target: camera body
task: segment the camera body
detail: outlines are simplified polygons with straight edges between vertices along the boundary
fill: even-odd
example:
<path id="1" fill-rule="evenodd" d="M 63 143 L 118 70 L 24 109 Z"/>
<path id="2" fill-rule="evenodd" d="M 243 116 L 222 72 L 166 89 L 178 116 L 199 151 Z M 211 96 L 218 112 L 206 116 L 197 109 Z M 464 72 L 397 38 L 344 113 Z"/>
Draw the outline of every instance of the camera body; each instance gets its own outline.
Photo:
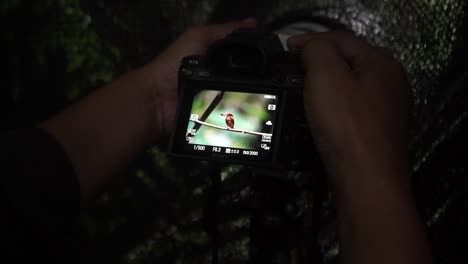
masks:
<path id="1" fill-rule="evenodd" d="M 285 51 L 278 37 L 272 33 L 247 30 L 238 30 L 211 45 L 206 56 L 190 56 L 183 59 L 179 72 L 179 102 L 174 132 L 172 136 L 169 153 L 173 158 L 211 160 L 215 161 L 294 169 L 304 169 L 312 167 L 318 160 L 304 115 L 303 96 L 304 75 L 298 56 Z"/>

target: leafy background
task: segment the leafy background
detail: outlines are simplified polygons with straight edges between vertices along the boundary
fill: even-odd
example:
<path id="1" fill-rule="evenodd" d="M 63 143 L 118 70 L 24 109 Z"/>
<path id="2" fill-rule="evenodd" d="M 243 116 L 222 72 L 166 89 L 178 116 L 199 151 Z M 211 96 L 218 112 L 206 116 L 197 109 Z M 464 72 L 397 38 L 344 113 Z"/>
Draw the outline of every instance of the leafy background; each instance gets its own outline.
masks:
<path id="1" fill-rule="evenodd" d="M 467 45 L 466 3 L 462 0 L 375 1 L 371 0 L 264 1 L 184 0 L 135 1 L 109 0 L 46 0 L 40 1 L 4 0 L 0 2 L 3 78 L 1 93 L 2 106 L 2 130 L 33 126 L 126 71 L 148 62 L 188 26 L 232 20 L 254 15 L 263 23 L 268 23 L 296 9 L 296 15 L 311 14 L 325 16 L 339 21 L 374 44 L 390 48 L 408 71 L 414 94 L 412 157 L 416 199 L 427 226 L 437 263 L 459 263 L 468 258 L 466 253 L 468 212 L 467 143 Z M 288 172 L 283 174 L 234 166 L 222 168 L 196 164 L 170 164 L 165 154 L 165 146 L 149 147 L 122 175 L 118 175 L 110 187 L 82 217 L 82 254 L 86 263 L 218 263 L 234 263 L 289 263 L 294 254 L 303 255 L 304 262 L 335 263 L 339 252 L 332 201 L 319 173 Z"/>

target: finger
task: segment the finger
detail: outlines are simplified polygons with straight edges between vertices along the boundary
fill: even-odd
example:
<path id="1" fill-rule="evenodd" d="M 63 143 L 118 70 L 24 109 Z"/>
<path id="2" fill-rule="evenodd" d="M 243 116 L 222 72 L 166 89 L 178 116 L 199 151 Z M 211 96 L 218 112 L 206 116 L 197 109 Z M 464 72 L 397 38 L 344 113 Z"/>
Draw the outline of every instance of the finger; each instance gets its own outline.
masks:
<path id="1" fill-rule="evenodd" d="M 389 60 L 396 62 L 398 62 L 396 55 L 391 49 L 384 47 L 375 47 L 376 52 L 382 56 L 388 59 Z"/>
<path id="2" fill-rule="evenodd" d="M 375 52 L 372 47 L 364 40 L 358 37 L 351 32 L 343 31 L 339 31 L 335 32 L 311 33 L 298 36 L 291 38 L 287 43 L 294 49 L 299 50 L 303 48 L 311 41 L 317 41 L 319 40 L 328 42 L 348 63 L 353 70 L 358 70 L 361 66 L 366 64 L 366 59 Z"/>
<path id="3" fill-rule="evenodd" d="M 336 82 L 344 81 L 353 78 L 352 71 L 345 59 L 340 53 L 338 49 L 329 41 L 324 39 L 314 38 L 313 39 L 309 39 L 302 51 L 302 56 L 301 56 L 304 68 L 309 78 L 317 85 L 327 85 L 340 86 Z"/>
<path id="4" fill-rule="evenodd" d="M 364 43 L 369 46 L 363 38 L 356 36 L 353 32 L 349 31 L 333 31 L 329 32 L 316 32 L 306 33 L 290 37 L 287 43 L 289 47 L 298 49 L 302 49 L 310 39 L 319 38 L 326 39 L 330 41 L 337 42 L 337 44 L 343 44 L 339 46 L 347 46 L 351 45 L 352 46 L 361 45 Z"/>
<path id="5" fill-rule="evenodd" d="M 204 54 L 210 45 L 217 40 L 223 38 L 234 30 L 240 28 L 251 28 L 256 27 L 256 20 L 253 18 L 249 18 L 243 20 L 229 23 L 195 27 L 189 29 L 182 34 L 164 53 L 166 57 L 170 58 L 174 61 L 180 61 L 185 56 L 196 54 Z"/>
<path id="6" fill-rule="evenodd" d="M 307 42 L 308 41 L 316 35 L 319 35 L 319 33 L 306 33 L 302 34 L 294 36 L 288 38 L 287 43 L 289 50 L 302 50 Z"/>

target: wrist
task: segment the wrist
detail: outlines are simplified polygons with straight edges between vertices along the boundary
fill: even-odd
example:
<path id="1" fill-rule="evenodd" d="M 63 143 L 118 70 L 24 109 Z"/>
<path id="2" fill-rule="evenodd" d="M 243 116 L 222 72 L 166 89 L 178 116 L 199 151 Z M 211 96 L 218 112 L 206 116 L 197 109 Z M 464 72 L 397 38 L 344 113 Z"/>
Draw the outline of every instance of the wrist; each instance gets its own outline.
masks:
<path id="1" fill-rule="evenodd" d="M 377 206 L 381 206 L 383 202 L 391 200 L 403 202 L 408 202 L 412 201 L 412 194 L 409 179 L 409 174 L 407 173 L 385 170 L 377 170 L 373 171 L 354 171 L 346 175 L 350 179 L 341 180 L 341 182 L 333 182 L 333 188 L 339 207 L 349 207 L 353 208 L 357 206 L 368 207 Z"/>
<path id="2" fill-rule="evenodd" d="M 411 191 L 410 184 L 410 172 L 408 156 L 406 151 L 385 150 L 385 148 L 379 148 L 381 151 L 370 151 L 366 148 L 350 148 L 349 151 L 337 153 L 330 153 L 325 162 L 327 166 L 331 183 L 335 191 L 338 198 L 348 199 L 353 198 L 362 199 L 367 199 L 376 195 L 388 193 L 399 193 L 406 196 L 410 195 Z"/>
<path id="3" fill-rule="evenodd" d="M 147 144 L 153 144 L 160 141 L 169 134 L 168 124 L 172 124 L 171 113 L 176 111 L 172 108 L 175 104 L 171 93 L 176 93 L 176 89 L 170 85 L 178 82 L 174 80 L 172 74 L 164 74 L 164 68 L 159 65 L 158 63 L 154 61 L 134 71 L 136 78 L 140 84 L 141 92 L 141 101 L 144 111 L 143 115 L 147 126 Z"/>

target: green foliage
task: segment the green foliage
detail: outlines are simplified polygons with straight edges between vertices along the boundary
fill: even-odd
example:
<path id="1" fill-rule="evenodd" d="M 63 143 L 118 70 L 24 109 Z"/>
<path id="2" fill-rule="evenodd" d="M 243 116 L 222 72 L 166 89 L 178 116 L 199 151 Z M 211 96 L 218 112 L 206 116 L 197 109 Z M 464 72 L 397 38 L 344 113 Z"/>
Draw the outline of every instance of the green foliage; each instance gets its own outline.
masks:
<path id="1" fill-rule="evenodd" d="M 211 170 L 199 164 L 191 168 L 188 164 L 170 164 L 163 147 L 152 147 L 140 156 L 97 201 L 95 206 L 83 214 L 82 222 L 85 244 L 89 244 L 88 263 L 211 263 L 213 226 L 219 227 L 219 255 L 222 263 L 246 263 L 254 250 L 250 238 L 253 215 L 258 210 L 270 220 L 279 221 L 280 217 L 305 216 L 305 221 L 314 201 L 313 196 L 306 188 L 311 175 L 292 174 L 294 188 L 281 180 L 274 193 L 254 191 L 253 183 L 254 173 L 241 166 L 230 166 Z M 0 13 L 7 21 L 4 34 L 5 43 L 12 43 L 8 52 L 9 68 L 28 70 L 15 75 L 18 83 L 26 82 L 31 75 L 55 75 L 46 80 L 63 90 L 69 103 L 110 81 L 121 73 L 150 59 L 174 37 L 189 26 L 204 24 L 214 17 L 230 17 L 234 10 L 217 10 L 219 6 L 238 5 L 237 1 L 204 0 L 200 1 L 178 0 L 145 1 L 103 0 L 45 0 L 39 1 L 1 0 Z M 452 54 L 462 11 L 462 0 L 428 1 L 372 1 L 294 0 L 276 1 L 252 1 L 247 4 L 260 7 L 254 14 L 266 21 L 271 21 L 293 9 L 310 8 L 329 10 L 321 13 L 338 19 L 363 35 L 374 36 L 371 40 L 393 49 L 410 72 L 419 106 L 432 105 L 428 96 L 435 91 L 428 83 L 439 77 Z M 321 247 L 326 258 L 333 260 L 338 251 L 333 223 L 333 216 L 329 199 L 325 204 L 324 216 L 325 228 L 321 235 Z M 433 172 L 429 163 L 435 150 L 422 158 L 420 174 Z M 236 115 L 236 124 L 249 124 L 256 123 L 240 110 Z M 288 255 L 279 248 L 265 247 L 262 252 L 266 255 Z M 46 96 L 51 93 L 49 83 L 31 83 Z M 431 224 L 436 225 L 445 215 L 445 206 L 434 215 Z M 257 245 L 269 245 L 281 240 L 280 234 L 275 234 L 275 241 L 260 240 Z M 267 115 L 258 109 L 248 109 L 244 111 L 260 113 L 258 119 L 266 122 Z M 261 202 L 276 210 L 268 211 L 255 200 L 256 196 L 267 197 Z M 418 147 L 424 153 L 424 146 L 436 141 L 425 137 Z M 367 8 L 363 5 L 347 6 L 347 2 L 365 3 L 372 8 Z M 433 120 L 445 120 L 447 116 L 428 115 Z M 193 108 L 203 108 L 203 103 L 197 101 Z M 275 181 L 269 178 L 260 180 L 263 184 Z M 427 192 L 428 196 L 441 197 L 434 192 Z M 446 186 L 434 180 L 433 186 Z M 214 210 L 213 201 L 220 202 Z M 52 69 L 57 63 L 62 69 Z M 456 175 L 467 175 L 465 170 Z M 270 229 L 259 235 L 268 235 Z M 361 17 L 369 12 L 373 16 Z M 439 172 L 434 179 L 446 172 Z M 283 237 L 283 242 L 287 244 L 287 237 Z M 31 111 L 40 111 L 32 106 Z M 447 168 L 441 165 L 439 171 Z M 245 105 L 257 107 L 251 103 Z"/>
<path id="2" fill-rule="evenodd" d="M 79 0 L 47 0 L 43 1 L 7 1 L 2 4 L 2 11 L 7 15 L 14 15 L 17 23 L 21 23 L 25 27 L 31 28 L 30 36 L 22 36 L 14 41 L 29 41 L 29 45 L 35 56 L 35 60 L 38 65 L 46 68 L 50 61 L 56 58 L 49 55 L 63 53 L 66 64 L 64 69 L 68 86 L 65 87 L 68 100 L 74 100 L 87 93 L 93 88 L 108 82 L 114 78 L 118 68 L 116 64 L 120 63 L 120 51 L 99 37 L 93 28 L 91 16 L 82 9 Z M 38 21 L 37 25 L 28 25 L 25 23 L 34 23 Z"/>
<path id="3" fill-rule="evenodd" d="M 4 1 L 0 2 L 0 14 L 2 14 L 3 15 L 16 6 L 22 1 L 20 0 L 2 0 Z"/>
<path id="4" fill-rule="evenodd" d="M 110 46 L 108 43 L 104 43 L 90 26 L 91 22 L 91 17 L 83 11 L 78 0 L 63 0 L 59 1 L 50 1 L 57 4 L 61 14 L 58 18 L 58 25 L 61 25 L 57 31 L 51 31 L 49 36 L 50 44 L 62 47 L 65 51 L 67 58 L 67 62 L 66 72 L 78 75 L 76 80 L 68 93 L 68 98 L 71 100 L 78 98 L 83 92 L 88 90 L 90 86 L 93 86 L 111 81 L 115 77 L 116 71 L 115 64 L 120 62 L 120 51 L 115 47 Z"/>

